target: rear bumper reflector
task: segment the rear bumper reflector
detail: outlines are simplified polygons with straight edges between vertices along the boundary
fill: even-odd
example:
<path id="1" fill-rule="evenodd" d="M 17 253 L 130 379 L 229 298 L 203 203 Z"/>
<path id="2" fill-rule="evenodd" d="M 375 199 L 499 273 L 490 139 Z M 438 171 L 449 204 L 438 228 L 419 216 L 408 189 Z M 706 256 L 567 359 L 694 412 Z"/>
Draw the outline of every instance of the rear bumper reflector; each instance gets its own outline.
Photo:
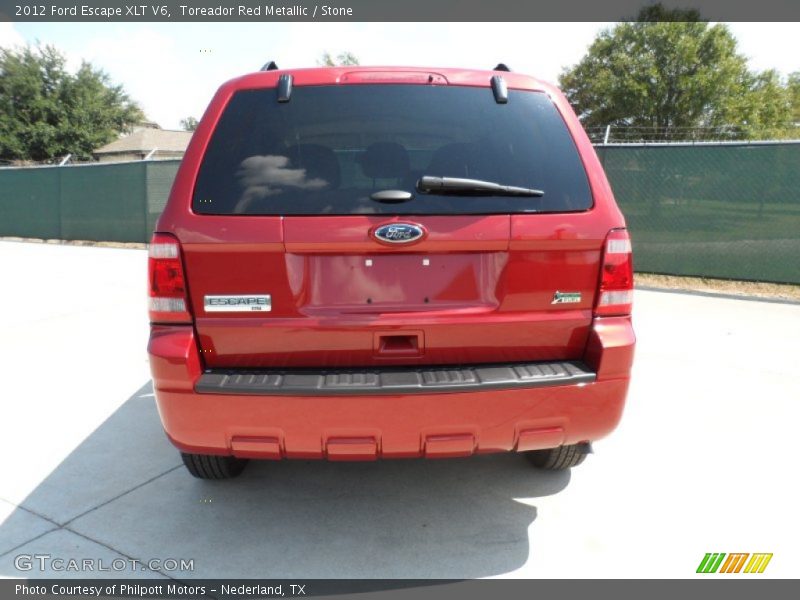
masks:
<path id="1" fill-rule="evenodd" d="M 469 456 L 474 452 L 477 446 L 477 442 L 474 435 L 470 434 L 458 434 L 456 435 L 430 435 L 425 438 L 424 447 L 424 456 L 427 458 L 447 458 Z"/>
<path id="2" fill-rule="evenodd" d="M 344 461 L 355 460 L 377 460 L 378 456 L 378 445 L 375 438 L 370 437 L 366 438 L 332 438 L 327 441 L 326 448 L 326 455 L 328 459 L 333 461 L 340 460 Z"/>
<path id="3" fill-rule="evenodd" d="M 553 448 L 560 446 L 564 443 L 565 437 L 565 430 L 560 426 L 525 429 L 519 432 L 517 447 L 517 451 L 526 451 Z"/>
<path id="4" fill-rule="evenodd" d="M 207 394 L 277 395 L 296 396 L 379 395 L 421 394 L 527 388 L 569 385 L 593 382 L 597 376 L 589 367 L 578 361 L 521 363 L 431 367 L 397 367 L 354 369 L 235 370 L 225 369 L 208 369 L 195 383 L 195 392 Z"/>
<path id="5" fill-rule="evenodd" d="M 234 436 L 231 441 L 231 449 L 234 456 L 241 458 L 251 458 L 272 459 L 276 460 L 282 458 L 282 452 L 279 439 L 272 437 L 258 437 Z"/>

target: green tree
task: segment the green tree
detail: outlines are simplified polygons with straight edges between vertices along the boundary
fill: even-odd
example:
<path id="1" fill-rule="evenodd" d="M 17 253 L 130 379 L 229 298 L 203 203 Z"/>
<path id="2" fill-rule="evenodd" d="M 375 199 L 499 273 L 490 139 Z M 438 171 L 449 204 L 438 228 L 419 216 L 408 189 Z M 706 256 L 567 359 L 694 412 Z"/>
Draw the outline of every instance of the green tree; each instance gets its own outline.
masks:
<path id="1" fill-rule="evenodd" d="M 195 131 L 198 125 L 198 120 L 192 116 L 180 120 L 180 125 L 183 130 L 188 131 Z"/>
<path id="2" fill-rule="evenodd" d="M 791 121 L 795 126 L 800 125 L 800 71 L 789 74 L 787 87 L 792 109 Z"/>
<path id="3" fill-rule="evenodd" d="M 792 101 L 789 87 L 782 83 L 780 75 L 777 71 L 771 69 L 758 73 L 747 73 L 743 86 L 747 90 L 740 98 L 730 100 L 735 108 L 727 116 L 723 110 L 720 119 L 726 119 L 731 123 L 737 123 L 743 137 L 752 138 L 757 136 L 779 138 L 784 136 L 792 124 Z"/>
<path id="4" fill-rule="evenodd" d="M 657 136 L 669 139 L 679 139 L 691 134 L 690 128 L 732 126 L 743 136 L 753 136 L 759 132 L 785 127 L 789 120 L 787 96 L 773 70 L 758 75 L 748 72 L 745 58 L 737 52 L 737 42 L 725 24 L 712 25 L 700 19 L 699 12 L 692 10 L 667 10 L 658 4 L 641 10 L 637 21 L 624 22 L 601 32 L 593 42 L 584 58 L 576 65 L 562 72 L 559 83 L 586 127 L 620 126 L 647 129 Z"/>
<path id="5" fill-rule="evenodd" d="M 52 46 L 27 47 L 20 49 L 0 49 L 0 159 L 42 161 L 69 154 L 82 159 L 90 158 L 93 149 L 109 142 L 144 118 L 142 111 L 128 96 L 120 85 L 111 85 L 108 75 L 84 61 L 75 74 L 67 72 L 65 57 Z"/>
<path id="6" fill-rule="evenodd" d="M 348 51 L 341 52 L 334 58 L 330 53 L 326 51 L 317 62 L 319 66 L 327 66 L 331 67 L 336 66 L 356 66 L 360 64 L 358 58 L 352 53 Z"/>

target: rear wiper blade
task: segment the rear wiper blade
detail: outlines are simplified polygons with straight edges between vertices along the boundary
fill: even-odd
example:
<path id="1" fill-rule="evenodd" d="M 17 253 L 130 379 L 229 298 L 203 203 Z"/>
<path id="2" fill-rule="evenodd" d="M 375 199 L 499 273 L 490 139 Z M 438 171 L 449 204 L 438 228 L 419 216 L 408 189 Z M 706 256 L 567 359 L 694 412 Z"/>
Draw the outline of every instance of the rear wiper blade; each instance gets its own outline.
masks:
<path id="1" fill-rule="evenodd" d="M 425 175 L 419 179 L 416 186 L 418 191 L 424 193 L 459 195 L 487 195 L 508 196 L 541 197 L 546 193 L 542 190 L 504 185 L 493 182 L 475 179 L 429 176 Z"/>

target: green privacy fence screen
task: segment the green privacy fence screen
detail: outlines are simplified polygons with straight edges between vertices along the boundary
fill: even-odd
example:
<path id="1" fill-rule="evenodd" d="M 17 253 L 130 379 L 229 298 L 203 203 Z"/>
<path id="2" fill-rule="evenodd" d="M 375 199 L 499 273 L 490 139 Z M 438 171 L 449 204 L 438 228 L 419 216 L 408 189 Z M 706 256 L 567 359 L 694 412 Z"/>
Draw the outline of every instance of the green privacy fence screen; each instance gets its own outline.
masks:
<path id="1" fill-rule="evenodd" d="M 139 161 L 127 163 L 83 165 L 59 167 L 0 168 L 0 236 L 15 236 L 32 238 L 132 242 L 148 241 L 156 221 L 164 206 L 180 161 Z"/>
<path id="2" fill-rule="evenodd" d="M 633 240 L 635 269 L 645 272 L 777 282 L 800 283 L 800 143 L 755 142 L 750 144 L 624 145 L 597 146 L 597 150 L 627 221 Z"/>
<path id="3" fill-rule="evenodd" d="M 800 143 L 772 143 L 671 145 L 609 145 L 596 147 L 633 236 L 636 270 L 643 272 L 794 283 L 800 282 Z M 163 207 L 179 161 L 140 161 L 106 165 L 0 169 L 0 236 L 146 242 Z"/>

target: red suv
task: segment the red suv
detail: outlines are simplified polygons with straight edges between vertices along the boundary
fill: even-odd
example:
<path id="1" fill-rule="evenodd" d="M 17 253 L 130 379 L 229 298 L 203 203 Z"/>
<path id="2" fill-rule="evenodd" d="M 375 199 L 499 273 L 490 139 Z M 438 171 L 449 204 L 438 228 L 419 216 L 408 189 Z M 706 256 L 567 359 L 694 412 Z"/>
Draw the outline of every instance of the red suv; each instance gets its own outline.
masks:
<path id="1" fill-rule="evenodd" d="M 552 86 L 499 65 L 495 70 L 339 67 L 281 71 L 272 62 L 261 71 L 225 83 L 214 96 L 187 150 L 149 249 L 150 361 L 158 406 L 165 430 L 193 476 L 216 479 L 238 475 L 248 459 L 325 458 L 332 460 L 459 456 L 504 451 L 526 452 L 539 467 L 561 469 L 580 464 L 593 441 L 613 431 L 620 418 L 629 381 L 635 340 L 631 325 L 632 264 L 629 234 L 593 147 L 563 95 Z"/>

